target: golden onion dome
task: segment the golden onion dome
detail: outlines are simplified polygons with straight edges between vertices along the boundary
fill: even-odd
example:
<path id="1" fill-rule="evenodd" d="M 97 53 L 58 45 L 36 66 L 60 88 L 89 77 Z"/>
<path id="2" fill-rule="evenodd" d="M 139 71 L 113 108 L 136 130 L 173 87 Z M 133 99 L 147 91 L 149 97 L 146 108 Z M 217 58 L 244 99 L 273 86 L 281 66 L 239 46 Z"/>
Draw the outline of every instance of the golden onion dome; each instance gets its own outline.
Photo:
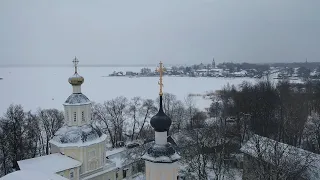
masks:
<path id="1" fill-rule="evenodd" d="M 69 83 L 74 86 L 78 86 L 82 84 L 83 84 L 84 80 L 84 78 L 77 73 L 76 73 L 68 79 Z"/>

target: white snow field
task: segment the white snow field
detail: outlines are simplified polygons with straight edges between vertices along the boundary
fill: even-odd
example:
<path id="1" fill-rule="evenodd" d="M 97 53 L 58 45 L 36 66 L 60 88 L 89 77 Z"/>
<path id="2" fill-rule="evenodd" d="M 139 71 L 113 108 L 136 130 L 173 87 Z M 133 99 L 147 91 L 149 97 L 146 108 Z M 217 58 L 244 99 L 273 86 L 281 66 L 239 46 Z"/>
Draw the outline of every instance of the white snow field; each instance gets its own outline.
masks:
<path id="1" fill-rule="evenodd" d="M 74 74 L 74 69 L 71 64 L 70 67 L 4 67 L 0 68 L 0 77 L 4 77 L 0 82 L 0 115 L 1 117 L 11 103 L 21 104 L 25 111 L 35 111 L 39 108 L 56 108 L 62 110 L 64 102 L 72 92 L 72 88 L 67 79 Z M 144 98 L 156 99 L 158 96 L 158 77 L 142 77 L 138 78 L 120 77 L 106 77 L 114 71 L 130 71 L 139 72 L 142 67 L 79 67 L 78 72 L 85 79 L 82 87 L 82 91 L 91 101 L 100 102 L 114 98 L 118 96 L 123 96 L 130 98 L 136 96 L 140 96 Z M 224 85 L 231 84 L 237 85 L 244 81 L 256 82 L 256 79 L 244 78 L 214 78 L 200 77 L 196 78 L 186 77 L 164 77 L 164 92 L 168 92 L 176 95 L 178 99 L 183 100 L 189 93 L 202 94 L 207 91 L 211 91 L 221 89 Z M 201 109 L 208 107 L 211 101 L 197 97 L 195 104 Z M 155 66 L 150 68 L 154 70 Z"/>

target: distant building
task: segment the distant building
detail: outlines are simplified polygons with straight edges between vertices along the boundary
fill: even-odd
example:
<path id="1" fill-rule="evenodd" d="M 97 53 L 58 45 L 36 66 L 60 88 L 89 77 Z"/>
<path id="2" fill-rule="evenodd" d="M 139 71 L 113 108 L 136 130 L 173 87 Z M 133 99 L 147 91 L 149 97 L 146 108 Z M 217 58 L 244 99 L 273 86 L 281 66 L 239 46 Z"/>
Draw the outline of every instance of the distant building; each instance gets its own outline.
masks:
<path id="1" fill-rule="evenodd" d="M 142 76 L 143 75 L 147 75 L 151 74 L 151 69 L 147 68 L 142 68 L 141 71 Z"/>
<path id="2" fill-rule="evenodd" d="M 135 75 L 135 73 L 131 71 L 127 71 L 126 74 L 126 76 L 131 76 Z"/>
<path id="3" fill-rule="evenodd" d="M 212 68 L 216 68 L 216 64 L 214 58 L 213 59 L 212 64 Z"/>

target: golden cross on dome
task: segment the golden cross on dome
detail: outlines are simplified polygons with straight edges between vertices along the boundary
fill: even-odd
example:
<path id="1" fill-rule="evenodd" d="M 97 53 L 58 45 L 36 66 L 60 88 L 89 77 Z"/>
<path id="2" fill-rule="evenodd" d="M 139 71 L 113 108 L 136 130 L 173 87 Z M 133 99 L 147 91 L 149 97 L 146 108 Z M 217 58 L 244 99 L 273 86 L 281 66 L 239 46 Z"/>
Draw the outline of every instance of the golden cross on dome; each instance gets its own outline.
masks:
<path id="1" fill-rule="evenodd" d="M 73 62 L 75 69 L 75 73 L 77 73 L 77 66 L 79 62 L 76 56 L 75 57 L 72 62 Z"/>
<path id="2" fill-rule="evenodd" d="M 160 77 L 159 82 L 158 83 L 160 87 L 160 90 L 159 95 L 162 96 L 163 94 L 162 87 L 163 89 L 163 84 L 162 79 L 164 70 L 163 65 L 163 64 L 160 60 L 159 66 L 160 64 L 159 68 L 155 69 L 157 70 L 158 73 L 159 71 Z"/>

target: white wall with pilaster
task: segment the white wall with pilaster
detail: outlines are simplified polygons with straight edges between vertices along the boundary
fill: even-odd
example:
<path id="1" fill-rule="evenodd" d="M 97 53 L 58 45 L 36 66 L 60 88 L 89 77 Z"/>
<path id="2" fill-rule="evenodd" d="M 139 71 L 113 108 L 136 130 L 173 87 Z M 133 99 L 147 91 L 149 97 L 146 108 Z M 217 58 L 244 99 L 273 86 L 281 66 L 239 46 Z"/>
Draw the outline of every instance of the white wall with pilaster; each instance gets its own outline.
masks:
<path id="1" fill-rule="evenodd" d="M 177 162 L 171 163 L 155 163 L 147 161 L 145 161 L 146 167 L 146 180 L 176 180 L 178 175 L 178 167 L 179 167 Z"/>
<path id="2" fill-rule="evenodd" d="M 68 126 L 81 126 L 90 123 L 92 114 L 91 113 L 91 102 L 90 104 L 78 105 L 64 105 L 64 111 L 65 121 Z M 83 112 L 83 117 L 82 115 Z"/>
<path id="3" fill-rule="evenodd" d="M 60 152 L 64 154 L 81 162 L 82 162 L 80 169 L 81 174 L 88 172 L 93 171 L 104 166 L 105 164 L 105 158 L 106 140 L 102 141 L 102 142 L 86 146 L 76 147 L 64 147 L 60 148 Z M 55 148 L 59 148 L 52 144 Z"/>
<path id="4" fill-rule="evenodd" d="M 159 132 L 155 131 L 155 143 L 160 145 L 164 145 L 167 144 L 167 131 L 163 132 Z"/>

